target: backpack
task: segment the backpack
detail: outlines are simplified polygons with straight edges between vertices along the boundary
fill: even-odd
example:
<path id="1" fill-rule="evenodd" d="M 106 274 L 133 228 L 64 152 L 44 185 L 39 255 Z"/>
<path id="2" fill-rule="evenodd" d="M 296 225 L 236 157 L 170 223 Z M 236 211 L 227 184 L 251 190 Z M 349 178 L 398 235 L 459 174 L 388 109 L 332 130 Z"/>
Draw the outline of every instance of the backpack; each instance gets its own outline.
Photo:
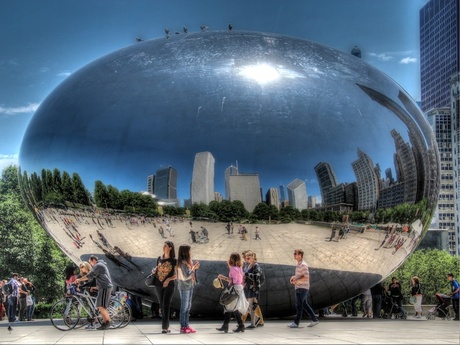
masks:
<path id="1" fill-rule="evenodd" d="M 9 282 L 4 284 L 2 288 L 2 293 L 6 296 L 8 296 L 12 294 L 13 292 L 13 286 L 11 282 L 11 281 Z"/>

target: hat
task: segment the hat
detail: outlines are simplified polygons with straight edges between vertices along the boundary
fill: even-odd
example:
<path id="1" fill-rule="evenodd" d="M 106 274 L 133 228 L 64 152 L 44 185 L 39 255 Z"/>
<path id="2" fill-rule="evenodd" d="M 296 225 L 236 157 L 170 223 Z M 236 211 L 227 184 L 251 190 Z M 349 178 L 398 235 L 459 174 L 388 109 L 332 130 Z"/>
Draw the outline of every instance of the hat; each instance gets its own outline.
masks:
<path id="1" fill-rule="evenodd" d="M 219 278 L 215 278 L 213 281 L 213 286 L 216 288 L 223 288 L 223 285 L 220 279 Z"/>

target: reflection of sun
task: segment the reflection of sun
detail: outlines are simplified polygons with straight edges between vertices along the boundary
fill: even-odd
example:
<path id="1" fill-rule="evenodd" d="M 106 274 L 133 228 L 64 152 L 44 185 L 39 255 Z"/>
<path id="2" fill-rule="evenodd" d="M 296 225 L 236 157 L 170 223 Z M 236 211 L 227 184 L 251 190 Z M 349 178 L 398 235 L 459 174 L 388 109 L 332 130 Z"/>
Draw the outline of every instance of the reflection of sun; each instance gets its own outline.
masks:
<path id="1" fill-rule="evenodd" d="M 266 64 L 259 64 L 257 65 L 251 65 L 245 66 L 240 68 L 239 74 L 249 79 L 251 79 L 262 85 L 276 80 L 281 76 L 278 70 L 271 66 Z"/>

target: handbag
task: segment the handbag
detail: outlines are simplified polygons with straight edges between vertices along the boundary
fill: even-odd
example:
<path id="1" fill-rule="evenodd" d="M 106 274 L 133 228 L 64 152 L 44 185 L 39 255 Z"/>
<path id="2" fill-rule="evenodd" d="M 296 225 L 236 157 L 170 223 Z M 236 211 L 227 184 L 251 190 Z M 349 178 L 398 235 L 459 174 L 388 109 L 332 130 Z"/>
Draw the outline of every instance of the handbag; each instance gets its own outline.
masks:
<path id="1" fill-rule="evenodd" d="M 224 306 L 225 306 L 231 303 L 236 300 L 239 296 L 233 285 L 231 285 L 231 286 L 224 289 L 221 294 L 219 299 L 219 303 Z"/>
<path id="2" fill-rule="evenodd" d="M 145 285 L 149 287 L 155 287 L 158 279 L 156 274 L 157 273 L 153 274 L 152 273 L 147 276 L 145 281 Z M 160 261 L 161 257 L 160 255 L 157 260 L 157 264 L 156 266 L 158 269 L 158 265 Z"/>
<path id="3" fill-rule="evenodd" d="M 416 299 L 415 295 L 411 295 L 409 301 L 409 303 L 413 305 L 416 304 Z"/>
<path id="4" fill-rule="evenodd" d="M 28 306 L 32 306 L 33 304 L 33 300 L 31 296 L 29 295 L 27 295 L 26 298 L 26 305 Z"/>
<path id="5" fill-rule="evenodd" d="M 145 281 L 145 285 L 149 287 L 155 287 L 157 280 L 157 275 L 155 274 L 149 274 L 146 279 Z"/>

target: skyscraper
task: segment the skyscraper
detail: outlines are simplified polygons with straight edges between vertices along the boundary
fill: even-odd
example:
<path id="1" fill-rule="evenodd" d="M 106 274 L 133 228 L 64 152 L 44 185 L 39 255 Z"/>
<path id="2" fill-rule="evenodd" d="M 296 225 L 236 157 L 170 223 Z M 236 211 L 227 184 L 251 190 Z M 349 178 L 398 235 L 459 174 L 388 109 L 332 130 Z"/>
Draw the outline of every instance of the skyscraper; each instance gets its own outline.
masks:
<path id="1" fill-rule="evenodd" d="M 242 174 L 240 173 L 236 175 L 229 175 L 226 184 L 228 183 L 229 191 L 229 200 L 232 201 L 238 200 L 242 202 L 244 206 L 247 211 L 252 212 L 257 204 L 261 202 L 259 174 Z"/>
<path id="2" fill-rule="evenodd" d="M 155 177 L 155 182 L 154 193 L 158 198 L 163 199 L 177 199 L 177 171 L 170 166 L 165 168 L 157 170 Z"/>
<path id="3" fill-rule="evenodd" d="M 454 198 L 455 229 L 456 243 L 456 254 L 460 256 L 460 70 L 451 80 L 451 104 L 450 108 L 452 119 L 452 138 L 453 160 Z"/>
<path id="4" fill-rule="evenodd" d="M 449 252 L 454 255 L 456 254 L 456 240 L 454 210 L 454 184 L 453 173 L 452 142 L 451 113 L 449 108 L 435 108 L 427 113 L 427 119 L 431 126 L 435 134 L 438 145 L 441 165 L 440 174 L 442 182 L 435 216 L 432 227 L 438 229 L 447 229 L 449 232 L 448 236 L 449 248 Z"/>
<path id="5" fill-rule="evenodd" d="M 421 107 L 424 112 L 428 111 L 434 108 L 449 107 L 450 103 L 450 78 L 460 70 L 460 46 L 459 41 L 460 33 L 460 0 L 430 0 L 420 11 L 420 46 L 421 90 Z"/>
<path id="6" fill-rule="evenodd" d="M 288 184 L 287 187 L 289 202 L 290 205 L 299 210 L 307 209 L 308 207 L 307 194 L 306 183 L 300 179 L 296 179 Z"/>
<path id="7" fill-rule="evenodd" d="M 215 160 L 213 156 L 210 152 L 200 152 L 195 155 L 191 188 L 191 203 L 203 203 L 207 205 L 215 199 L 214 192 L 214 168 Z"/>

